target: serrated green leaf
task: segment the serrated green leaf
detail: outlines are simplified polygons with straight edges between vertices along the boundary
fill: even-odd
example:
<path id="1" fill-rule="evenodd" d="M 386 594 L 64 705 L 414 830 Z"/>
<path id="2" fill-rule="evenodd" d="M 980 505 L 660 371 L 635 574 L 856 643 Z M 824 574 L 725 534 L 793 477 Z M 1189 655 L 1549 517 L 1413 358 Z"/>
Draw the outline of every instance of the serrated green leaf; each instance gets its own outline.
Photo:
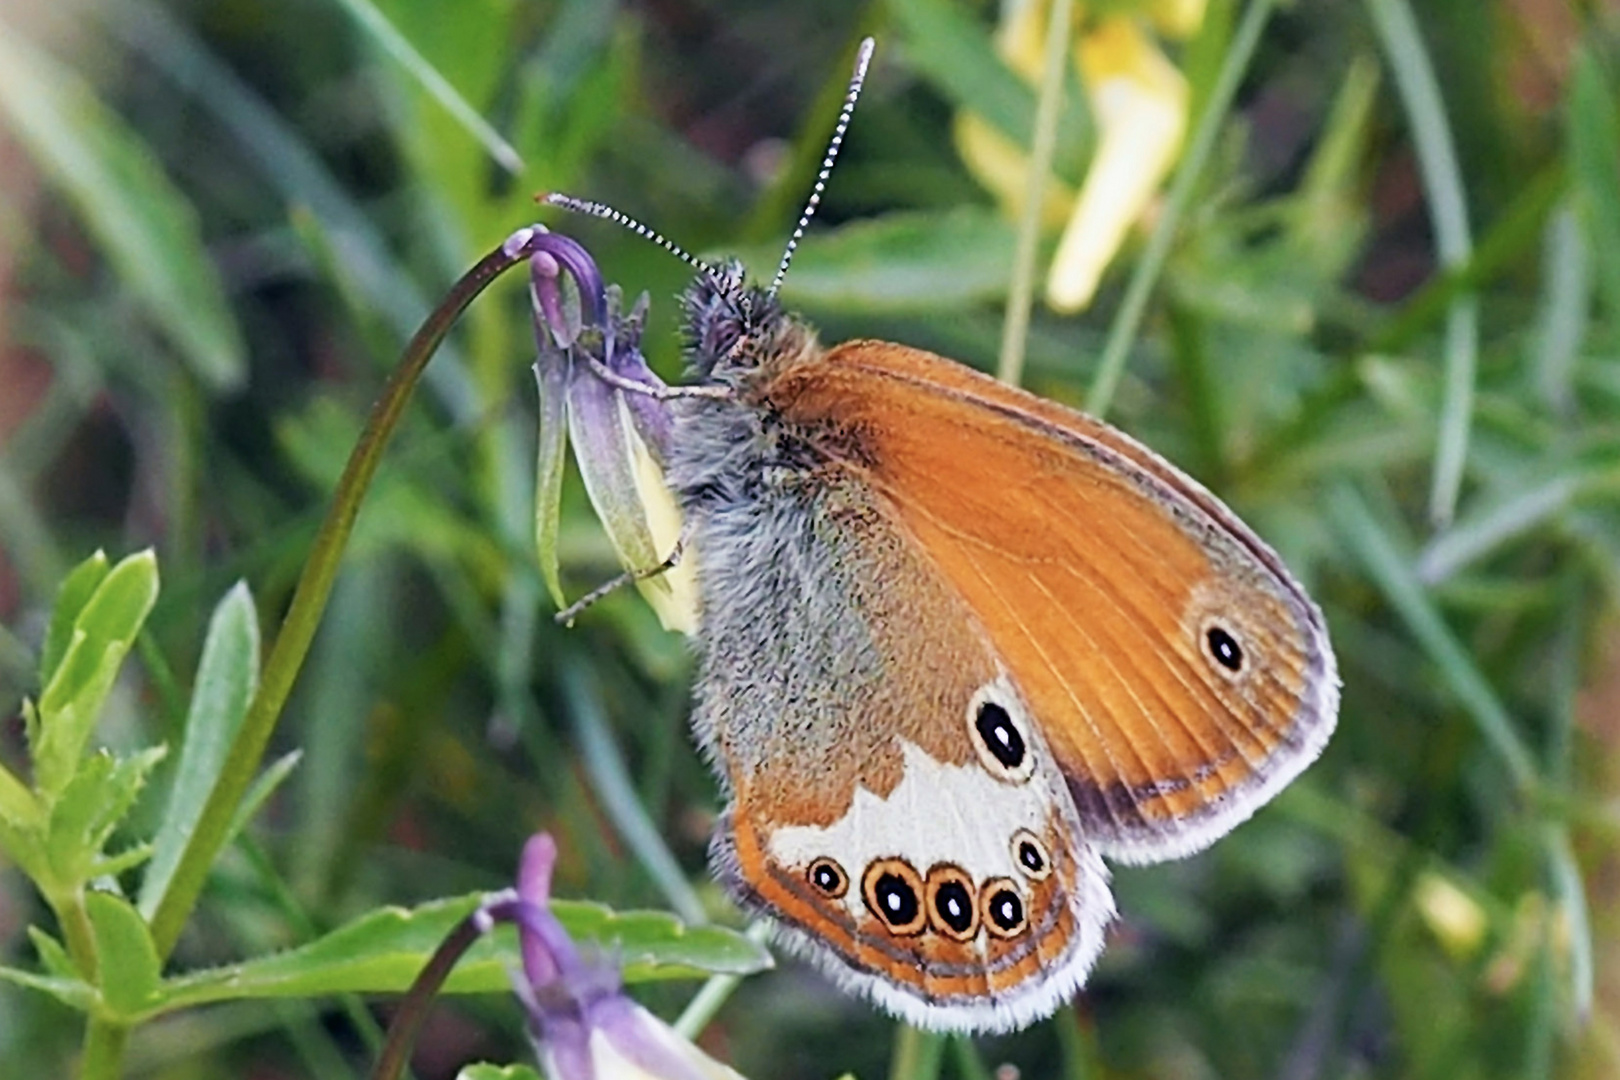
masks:
<path id="1" fill-rule="evenodd" d="M 116 767 L 116 759 L 109 751 L 103 750 L 87 757 L 52 806 L 46 833 L 46 843 L 52 870 L 52 885 L 66 889 L 87 879 L 88 867 L 97 851 L 88 844 L 88 837 L 104 812 L 108 785 Z"/>
<path id="2" fill-rule="evenodd" d="M 62 944 L 49 934 L 35 926 L 28 926 L 28 933 L 39 957 L 41 965 L 49 976 L 76 980 L 78 976 L 76 968 Z"/>
<path id="3" fill-rule="evenodd" d="M 232 999 L 321 996 L 339 993 L 398 993 L 408 988 L 439 943 L 485 898 L 476 895 L 429 903 L 414 909 L 381 908 L 311 943 L 286 952 L 173 979 L 165 985 L 160 1011 Z M 556 901 L 551 907 L 571 936 L 621 960 L 626 982 L 671 978 L 692 978 L 714 973 L 746 975 L 771 966 L 767 951 L 735 931 L 714 926 L 690 927 L 661 911 L 617 913 L 593 903 Z M 444 988 L 452 993 L 503 992 L 509 988 L 509 971 L 520 964 L 515 935 L 505 927 L 473 948 L 457 967 Z"/>
<path id="4" fill-rule="evenodd" d="M 209 623 L 187 717 L 184 738 L 166 811 L 152 846 L 153 856 L 141 886 L 138 908 L 149 919 L 166 890 L 225 761 L 227 753 L 258 684 L 260 655 L 260 635 L 255 605 L 247 585 L 239 581 L 216 607 Z"/>
<path id="5" fill-rule="evenodd" d="M 155 554 L 149 549 L 121 560 L 99 583 L 78 614 L 61 660 L 38 702 L 37 732 L 32 746 L 37 790 L 49 798 L 59 794 L 76 771 L 81 753 L 123 661 L 156 600 L 160 588 Z"/>
<path id="6" fill-rule="evenodd" d="M 104 106 L 84 79 L 26 43 L 22 36 L 0 25 L 0 111 L 27 150 L 68 197 L 122 279 L 172 341 L 196 376 L 218 391 L 239 387 L 246 377 L 245 349 L 213 264 L 208 257 L 194 209 L 164 173 L 145 143 L 113 112 Z"/>
<path id="7" fill-rule="evenodd" d="M 110 571 L 110 563 L 103 551 L 99 549 L 68 573 L 58 589 L 40 658 L 40 685 L 45 686 L 51 682 L 72 639 L 74 627 L 83 608 Z"/>
<path id="8" fill-rule="evenodd" d="M 52 886 L 58 889 L 73 888 L 99 875 L 101 848 L 137 798 L 151 770 L 165 756 L 165 748 L 157 747 L 120 759 L 102 750 L 87 760 L 54 805 L 48 828 L 49 857 L 54 879 Z"/>
<path id="9" fill-rule="evenodd" d="M 121 1020 L 134 1018 L 158 1002 L 161 979 L 161 963 L 146 922 L 127 900 L 108 892 L 92 891 L 85 896 L 85 908 L 90 921 L 95 946 L 102 1004 L 111 1016 Z"/>
<path id="10" fill-rule="evenodd" d="M 904 212 L 868 219 L 805 237 L 781 292 L 788 303 L 852 313 L 928 312 L 958 308 L 966 304 L 1004 297 L 1016 242 L 1012 225 L 990 209 L 966 206 L 946 213 Z M 775 248 L 749 252 L 745 260 L 756 268 L 775 264 Z"/>

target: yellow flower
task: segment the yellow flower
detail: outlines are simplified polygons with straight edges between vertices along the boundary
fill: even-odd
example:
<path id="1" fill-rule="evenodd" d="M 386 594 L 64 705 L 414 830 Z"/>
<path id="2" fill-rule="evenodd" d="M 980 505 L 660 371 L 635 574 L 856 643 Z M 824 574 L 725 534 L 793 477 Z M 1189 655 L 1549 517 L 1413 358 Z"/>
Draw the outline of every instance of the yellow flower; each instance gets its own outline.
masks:
<path id="1" fill-rule="evenodd" d="M 1088 21 L 1080 17 L 1072 56 L 1099 133 L 1094 155 L 1078 196 L 1054 179 L 1048 183 L 1041 217 L 1049 224 L 1066 223 L 1047 280 L 1047 302 L 1058 311 L 1076 311 L 1089 304 L 1101 276 L 1122 243 L 1126 230 L 1143 216 L 1176 160 L 1187 125 L 1188 93 L 1184 78 L 1165 56 L 1143 23 L 1143 15 L 1168 36 L 1184 37 L 1196 31 L 1203 18 L 1204 0 L 1159 0 L 1142 6 L 1141 14 L 1112 14 Z M 956 123 L 957 148 L 973 173 L 1015 215 L 1022 211 L 1029 160 L 1023 150 L 976 115 L 961 114 Z M 1048 4 L 1035 0 L 1012 8 L 996 35 L 996 50 L 1014 71 L 1033 86 L 1040 77 Z"/>

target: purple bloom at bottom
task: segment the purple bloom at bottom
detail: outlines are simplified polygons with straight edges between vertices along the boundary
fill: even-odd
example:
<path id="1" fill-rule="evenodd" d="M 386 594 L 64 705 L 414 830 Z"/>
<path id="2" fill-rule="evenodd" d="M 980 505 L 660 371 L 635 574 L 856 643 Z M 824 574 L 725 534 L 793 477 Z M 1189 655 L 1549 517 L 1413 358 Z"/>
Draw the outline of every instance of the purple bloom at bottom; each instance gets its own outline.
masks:
<path id="1" fill-rule="evenodd" d="M 515 990 L 528 1011 L 530 1027 L 544 1071 L 553 1080 L 744 1080 L 738 1073 L 713 1059 L 624 994 L 617 968 L 605 960 L 583 957 L 549 907 L 550 879 L 556 856 L 555 841 L 543 832 L 528 840 L 521 859 L 516 892 L 493 899 L 480 913 L 480 929 L 487 930 L 500 921 L 517 925 L 523 965 L 521 977 L 514 974 Z"/>

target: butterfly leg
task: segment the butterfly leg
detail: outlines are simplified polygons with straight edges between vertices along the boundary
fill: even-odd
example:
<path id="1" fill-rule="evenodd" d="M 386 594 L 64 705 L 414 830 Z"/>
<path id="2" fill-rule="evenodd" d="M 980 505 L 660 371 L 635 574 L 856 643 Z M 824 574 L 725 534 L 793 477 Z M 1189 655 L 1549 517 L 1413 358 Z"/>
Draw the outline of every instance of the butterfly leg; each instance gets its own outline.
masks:
<path id="1" fill-rule="evenodd" d="M 735 395 L 731 388 L 723 386 L 697 385 L 679 386 L 652 385 L 628 378 L 614 371 L 595 357 L 588 357 L 588 363 L 591 371 L 597 378 L 611 386 L 627 392 L 641 394 L 661 401 L 679 398 L 695 398 L 732 399 Z"/>
<path id="2" fill-rule="evenodd" d="M 582 612 L 600 600 L 621 588 L 666 573 L 679 565 L 686 543 L 684 532 L 671 552 L 663 561 L 652 567 L 627 571 L 600 585 L 554 616 L 555 623 L 570 628 Z"/>

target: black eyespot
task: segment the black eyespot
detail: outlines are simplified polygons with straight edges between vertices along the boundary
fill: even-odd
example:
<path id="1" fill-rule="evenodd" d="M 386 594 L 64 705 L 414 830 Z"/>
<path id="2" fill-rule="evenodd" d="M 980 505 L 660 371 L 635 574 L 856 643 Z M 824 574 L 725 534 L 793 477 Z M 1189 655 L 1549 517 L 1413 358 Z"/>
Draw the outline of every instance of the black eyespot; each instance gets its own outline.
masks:
<path id="1" fill-rule="evenodd" d="M 1206 639 L 1210 653 L 1215 660 L 1230 671 L 1235 673 L 1241 670 L 1244 663 L 1244 654 L 1236 639 L 1228 632 L 1220 626 L 1211 626 L 1206 633 Z"/>
<path id="2" fill-rule="evenodd" d="M 807 879 L 823 894 L 834 899 L 841 897 L 846 893 L 849 884 L 848 877 L 840 866 L 830 858 L 822 857 L 813 861 L 807 869 Z"/>
<path id="3" fill-rule="evenodd" d="M 995 760 L 1008 770 L 1017 770 L 1026 759 L 1026 743 L 1004 707 L 992 701 L 986 701 L 980 704 L 975 721 L 975 728 L 983 743 Z"/>
<path id="4" fill-rule="evenodd" d="M 1027 830 L 1019 830 L 1012 838 L 1012 852 L 1019 867 L 1033 880 L 1044 880 L 1051 873 L 1051 862 L 1047 852 L 1040 840 Z"/>
<path id="5" fill-rule="evenodd" d="M 1013 885 L 1003 879 L 988 883 L 983 894 L 983 902 L 985 925 L 995 934 L 1002 937 L 1013 937 L 1023 931 L 1027 925 L 1024 903 Z"/>
<path id="6" fill-rule="evenodd" d="M 927 919 L 922 906 L 922 883 L 916 870 L 903 860 L 890 858 L 876 860 L 869 864 L 863 876 L 863 897 L 869 910 L 896 935 L 913 935 L 925 929 Z"/>
<path id="7" fill-rule="evenodd" d="M 929 921 L 936 931 L 957 941 L 967 941 L 977 934 L 979 919 L 973 881 L 963 869 L 948 863 L 940 863 L 930 869 L 925 884 L 925 895 Z"/>

